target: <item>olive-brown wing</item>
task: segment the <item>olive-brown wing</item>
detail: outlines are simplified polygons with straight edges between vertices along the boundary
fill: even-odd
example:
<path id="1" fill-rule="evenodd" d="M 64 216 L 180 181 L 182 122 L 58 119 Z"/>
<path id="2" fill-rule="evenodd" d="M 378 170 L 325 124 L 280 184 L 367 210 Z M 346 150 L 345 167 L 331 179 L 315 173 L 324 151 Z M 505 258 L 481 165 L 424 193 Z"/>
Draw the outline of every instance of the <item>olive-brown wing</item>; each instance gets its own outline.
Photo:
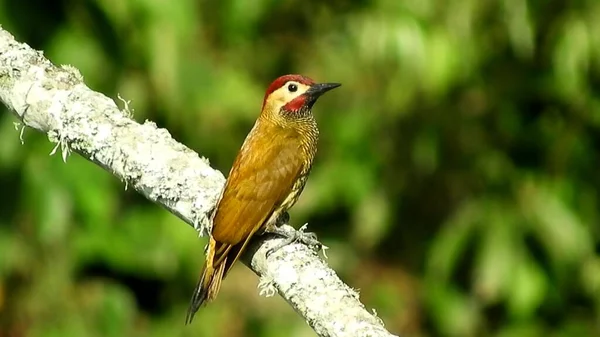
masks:
<path id="1" fill-rule="evenodd" d="M 234 245 L 239 243 L 258 230 L 273 212 L 280 205 L 290 192 L 294 183 L 302 170 L 302 159 L 299 154 L 299 145 L 292 139 L 284 139 L 284 141 L 260 141 L 250 138 L 245 143 L 235 161 L 229 176 L 221 199 L 219 203 L 214 217 L 212 234 L 214 239 L 220 242 Z"/>

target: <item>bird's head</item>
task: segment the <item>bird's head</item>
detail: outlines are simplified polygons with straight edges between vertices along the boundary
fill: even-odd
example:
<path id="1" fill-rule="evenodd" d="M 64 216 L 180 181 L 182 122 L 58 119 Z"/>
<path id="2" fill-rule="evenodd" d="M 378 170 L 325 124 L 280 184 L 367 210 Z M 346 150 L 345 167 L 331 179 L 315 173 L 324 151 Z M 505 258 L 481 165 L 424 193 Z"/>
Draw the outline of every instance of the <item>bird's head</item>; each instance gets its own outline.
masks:
<path id="1" fill-rule="evenodd" d="M 310 115 L 312 106 L 321 95 L 330 90 L 342 85 L 338 83 L 316 83 L 310 78 L 300 75 L 284 75 L 273 81 L 266 91 L 262 108 L 263 112 L 273 113 L 278 115 L 278 117 L 297 118 L 301 118 Z"/>

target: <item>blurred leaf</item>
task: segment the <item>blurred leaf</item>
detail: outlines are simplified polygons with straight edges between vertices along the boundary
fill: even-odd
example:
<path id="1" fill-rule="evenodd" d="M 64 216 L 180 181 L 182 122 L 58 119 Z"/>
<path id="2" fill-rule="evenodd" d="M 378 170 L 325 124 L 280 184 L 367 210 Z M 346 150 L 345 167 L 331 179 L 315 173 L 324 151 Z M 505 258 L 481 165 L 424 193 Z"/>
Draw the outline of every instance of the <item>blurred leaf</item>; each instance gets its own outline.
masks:
<path id="1" fill-rule="evenodd" d="M 557 263 L 574 263 L 580 261 L 591 252 L 591 245 L 588 232 L 578 218 L 559 197 L 560 192 L 550 186 L 539 185 L 529 179 L 523 186 L 520 197 L 526 213 L 531 215 L 533 222 L 531 226 L 537 237 L 542 240 L 548 252 L 554 255 L 553 258 Z"/>
<path id="2" fill-rule="evenodd" d="M 429 284 L 429 289 L 431 289 L 427 294 L 428 301 L 431 308 L 431 312 L 436 324 L 443 333 L 444 336 L 471 336 L 475 335 L 476 327 L 479 320 L 477 306 L 466 297 L 455 290 L 446 288 L 437 284 Z"/>
<path id="3" fill-rule="evenodd" d="M 475 228 L 480 216 L 479 205 L 473 204 L 464 204 L 449 222 L 436 237 L 432 245 L 427 266 L 428 275 L 437 281 L 445 283 L 449 281 L 461 255 L 467 248 L 469 239 L 473 237 Z"/>
<path id="4" fill-rule="evenodd" d="M 514 210 L 510 209 L 498 202 L 490 201 L 486 208 L 488 216 L 482 230 L 483 234 L 479 244 L 480 251 L 477 255 L 478 260 L 475 267 L 474 280 L 475 291 L 483 299 L 486 304 L 493 304 L 505 297 L 511 290 L 513 286 L 514 273 L 514 269 L 523 255 L 518 252 L 522 252 L 523 248 L 519 239 L 518 232 L 514 229 L 518 223 L 514 218 Z"/>
<path id="5" fill-rule="evenodd" d="M 512 278 L 512 284 L 509 290 L 509 309 L 511 313 L 519 318 L 526 318 L 533 315 L 543 301 L 548 289 L 547 285 L 547 281 L 543 272 L 538 266 L 526 257 L 523 257 L 513 265 L 513 270 L 511 274 Z"/>

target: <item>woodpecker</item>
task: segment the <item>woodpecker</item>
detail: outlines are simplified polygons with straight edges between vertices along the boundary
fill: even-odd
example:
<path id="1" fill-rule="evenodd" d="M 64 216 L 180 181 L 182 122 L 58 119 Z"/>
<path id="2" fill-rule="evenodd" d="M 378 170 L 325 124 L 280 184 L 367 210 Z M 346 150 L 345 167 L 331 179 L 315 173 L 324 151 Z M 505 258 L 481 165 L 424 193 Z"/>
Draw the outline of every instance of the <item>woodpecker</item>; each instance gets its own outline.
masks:
<path id="1" fill-rule="evenodd" d="M 319 132 L 312 110 L 313 105 L 322 94 L 341 85 L 337 83 L 316 83 L 310 78 L 300 75 L 285 75 L 274 80 L 266 90 L 260 115 L 245 140 L 234 161 L 221 196 L 212 214 L 212 228 L 206 252 L 206 260 L 198 283 L 193 294 L 186 318 L 186 324 L 190 323 L 200 306 L 214 300 L 218 293 L 223 279 L 246 248 L 251 238 L 255 235 L 266 233 L 273 233 L 287 238 L 283 245 L 277 246 L 275 250 L 292 241 L 317 242 L 315 237 L 296 231 L 292 234 L 279 228 L 280 219 L 289 218 L 288 209 L 294 205 L 303 190 L 312 166 L 317 149 Z"/>

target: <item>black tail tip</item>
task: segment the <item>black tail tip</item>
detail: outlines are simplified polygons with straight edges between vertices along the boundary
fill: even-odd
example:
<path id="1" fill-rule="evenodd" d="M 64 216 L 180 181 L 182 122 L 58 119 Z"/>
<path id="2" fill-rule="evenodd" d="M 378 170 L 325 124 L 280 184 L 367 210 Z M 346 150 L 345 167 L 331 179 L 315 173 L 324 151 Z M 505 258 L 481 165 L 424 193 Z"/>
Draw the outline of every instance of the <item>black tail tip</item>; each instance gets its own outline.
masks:
<path id="1" fill-rule="evenodd" d="M 185 321 L 185 325 L 187 325 L 191 324 L 195 315 L 199 309 L 201 305 L 202 302 L 192 302 L 189 307 L 187 312 Z"/>
<path id="2" fill-rule="evenodd" d="M 196 313 L 190 310 L 189 310 L 186 316 L 185 324 L 186 326 L 192 323 L 193 319 Z"/>
<path id="3" fill-rule="evenodd" d="M 193 296 L 190 302 L 186 316 L 185 325 L 187 325 L 191 324 L 195 315 L 199 309 L 206 301 L 206 292 L 199 288 L 195 291 Z"/>

